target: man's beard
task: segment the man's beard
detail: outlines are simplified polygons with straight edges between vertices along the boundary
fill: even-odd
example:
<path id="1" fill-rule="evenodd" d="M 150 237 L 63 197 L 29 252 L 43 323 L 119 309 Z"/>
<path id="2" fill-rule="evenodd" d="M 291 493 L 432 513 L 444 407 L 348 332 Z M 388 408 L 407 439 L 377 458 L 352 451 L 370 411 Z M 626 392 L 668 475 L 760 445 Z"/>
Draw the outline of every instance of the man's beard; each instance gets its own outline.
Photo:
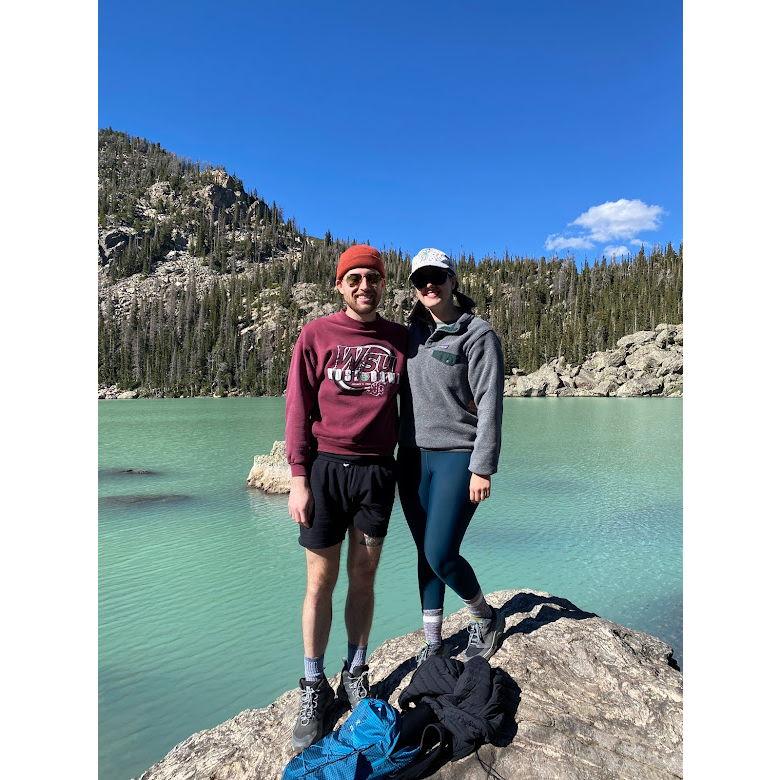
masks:
<path id="1" fill-rule="evenodd" d="M 359 301 L 355 300 L 355 297 L 344 297 L 345 305 L 356 313 L 363 315 L 372 313 L 378 309 L 380 301 L 380 297 L 376 294 L 371 297 L 370 304 L 368 300 Z"/>

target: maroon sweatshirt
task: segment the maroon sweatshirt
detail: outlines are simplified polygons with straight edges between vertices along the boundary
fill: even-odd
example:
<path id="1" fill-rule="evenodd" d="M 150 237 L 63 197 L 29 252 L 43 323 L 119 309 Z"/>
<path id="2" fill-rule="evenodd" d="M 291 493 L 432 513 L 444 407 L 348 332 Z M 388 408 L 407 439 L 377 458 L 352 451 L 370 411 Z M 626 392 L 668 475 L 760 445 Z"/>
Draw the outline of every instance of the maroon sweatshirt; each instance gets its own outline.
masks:
<path id="1" fill-rule="evenodd" d="M 312 321 L 303 327 L 293 351 L 286 392 L 286 452 L 293 476 L 305 476 L 315 451 L 347 455 L 375 454 L 380 455 L 392 454 L 397 442 L 398 418 L 396 396 L 404 367 L 407 332 L 403 326 L 380 318 L 368 323 L 355 320 L 342 311 Z"/>

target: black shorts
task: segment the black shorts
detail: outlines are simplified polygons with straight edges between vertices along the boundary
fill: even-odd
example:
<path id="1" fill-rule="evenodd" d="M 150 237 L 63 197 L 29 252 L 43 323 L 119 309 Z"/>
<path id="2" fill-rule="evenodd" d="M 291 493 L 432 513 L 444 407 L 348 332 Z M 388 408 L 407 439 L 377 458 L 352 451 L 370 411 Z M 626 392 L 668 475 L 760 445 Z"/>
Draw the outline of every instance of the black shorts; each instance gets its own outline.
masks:
<path id="1" fill-rule="evenodd" d="M 343 542 L 348 527 L 354 526 L 370 537 L 386 537 L 395 494 L 396 475 L 394 458 L 390 456 L 347 456 L 318 452 L 312 463 L 309 474 L 309 481 L 314 503 L 311 528 L 300 526 L 299 544 L 309 549 L 321 549 Z"/>

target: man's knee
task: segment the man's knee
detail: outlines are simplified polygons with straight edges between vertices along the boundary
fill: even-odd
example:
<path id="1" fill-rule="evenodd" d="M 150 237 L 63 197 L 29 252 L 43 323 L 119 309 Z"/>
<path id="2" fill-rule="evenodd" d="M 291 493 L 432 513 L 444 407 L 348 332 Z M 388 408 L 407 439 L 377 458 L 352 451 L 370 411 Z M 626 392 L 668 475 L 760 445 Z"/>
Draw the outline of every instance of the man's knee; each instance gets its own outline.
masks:
<path id="1" fill-rule="evenodd" d="M 359 581 L 370 582 L 374 579 L 379 563 L 381 550 L 385 537 L 373 537 L 361 532 L 357 542 L 355 554 L 351 555 L 348 564 L 348 575 L 351 582 Z"/>
<path id="2" fill-rule="evenodd" d="M 328 565 L 323 565 L 309 566 L 307 570 L 307 594 L 314 596 L 330 596 L 334 590 L 338 577 L 339 569 L 338 560 Z"/>
<path id="3" fill-rule="evenodd" d="M 306 587 L 307 596 L 317 599 L 324 598 L 329 598 L 332 596 L 336 582 L 336 578 L 320 576 L 309 576 L 307 580 L 307 589 Z"/>

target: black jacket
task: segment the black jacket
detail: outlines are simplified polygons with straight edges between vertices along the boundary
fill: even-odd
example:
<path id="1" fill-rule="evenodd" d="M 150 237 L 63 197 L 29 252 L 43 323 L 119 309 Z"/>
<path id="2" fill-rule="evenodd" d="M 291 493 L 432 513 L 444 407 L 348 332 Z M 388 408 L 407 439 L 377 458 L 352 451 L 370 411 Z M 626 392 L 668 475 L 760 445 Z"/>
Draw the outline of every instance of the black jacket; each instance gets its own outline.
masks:
<path id="1" fill-rule="evenodd" d="M 452 759 L 456 760 L 469 754 L 482 744 L 492 742 L 508 714 L 507 709 L 510 681 L 506 672 L 499 668 L 493 669 L 485 659 L 478 657 L 469 660 L 465 665 L 459 660 L 433 655 L 419 666 L 409 684 L 399 697 L 399 704 L 404 711 L 412 705 L 428 704 L 438 722 L 452 735 Z"/>

